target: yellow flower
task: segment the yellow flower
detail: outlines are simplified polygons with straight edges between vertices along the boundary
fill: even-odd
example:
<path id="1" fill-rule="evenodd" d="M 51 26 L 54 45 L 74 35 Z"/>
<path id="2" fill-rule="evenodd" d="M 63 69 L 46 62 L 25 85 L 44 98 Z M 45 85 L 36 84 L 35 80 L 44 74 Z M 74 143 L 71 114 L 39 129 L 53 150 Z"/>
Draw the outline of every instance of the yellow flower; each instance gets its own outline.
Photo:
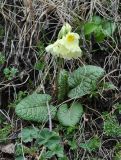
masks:
<path id="1" fill-rule="evenodd" d="M 49 45 L 45 48 L 46 52 L 48 52 L 55 56 L 61 57 L 60 56 L 63 51 L 63 46 L 61 44 L 61 40 L 58 40 L 54 43 Z"/>
<path id="2" fill-rule="evenodd" d="M 73 59 L 77 59 L 77 58 L 82 56 L 82 51 L 79 46 L 79 35 L 76 33 L 70 32 L 67 34 L 61 39 L 59 39 L 54 43 L 46 47 L 46 51 L 50 53 L 55 56 L 60 57 L 61 57 L 68 60 Z"/>
<path id="3" fill-rule="evenodd" d="M 61 57 L 68 60 L 73 59 L 77 59 L 77 58 L 82 56 L 82 51 L 79 46 L 79 35 L 77 33 L 71 32 L 72 28 L 67 22 L 61 29 L 58 35 L 58 38 L 55 43 L 52 44 L 47 46 L 45 49 L 46 49 L 46 52 L 48 52 L 55 56 L 60 57 Z"/>

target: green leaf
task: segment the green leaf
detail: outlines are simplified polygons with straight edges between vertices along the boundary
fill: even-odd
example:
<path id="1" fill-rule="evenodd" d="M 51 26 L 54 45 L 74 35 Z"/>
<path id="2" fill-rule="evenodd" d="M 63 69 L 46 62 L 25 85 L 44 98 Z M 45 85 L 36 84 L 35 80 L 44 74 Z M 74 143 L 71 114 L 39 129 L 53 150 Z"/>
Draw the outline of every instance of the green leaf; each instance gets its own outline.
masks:
<path id="1" fill-rule="evenodd" d="M 71 150 L 76 150 L 78 147 L 77 142 L 74 140 L 70 141 L 68 141 L 68 145 L 69 145 Z"/>
<path id="2" fill-rule="evenodd" d="M 8 137 L 8 136 L 10 133 L 12 128 L 11 125 L 7 124 L 5 124 L 3 128 L 0 128 L 0 142 L 5 141 Z"/>
<path id="3" fill-rule="evenodd" d="M 50 147 L 50 149 L 53 153 L 53 154 L 58 156 L 59 157 L 63 157 L 64 155 L 63 148 L 60 144 L 56 144 L 56 145 Z"/>
<path id="4" fill-rule="evenodd" d="M 18 143 L 17 143 L 15 147 L 15 156 L 17 157 L 21 157 L 22 154 L 23 156 L 23 152 L 24 146 L 22 144 Z"/>
<path id="5" fill-rule="evenodd" d="M 38 137 L 38 135 L 39 129 L 30 127 L 31 128 L 23 128 L 21 132 L 18 136 L 18 137 L 23 139 L 21 140 L 26 143 L 29 142 L 30 142 L 34 139 L 37 139 Z"/>
<path id="6" fill-rule="evenodd" d="M 55 132 L 54 131 L 50 131 L 46 128 L 45 128 L 39 133 L 38 137 L 37 142 L 39 145 L 43 145 L 49 148 L 53 147 L 54 146 L 59 144 L 60 143 L 60 139 L 59 135 Z"/>
<path id="7" fill-rule="evenodd" d="M 47 158 L 45 159 L 50 159 L 51 158 L 55 155 L 53 151 L 47 151 L 47 152 L 43 154 L 43 157 Z"/>
<path id="8" fill-rule="evenodd" d="M 66 96 L 68 92 L 68 72 L 63 69 L 63 70 L 60 71 L 58 79 L 58 99 L 59 101 L 63 101 Z"/>
<path id="9" fill-rule="evenodd" d="M 115 155 L 114 160 L 121 160 L 121 151 L 119 151 L 115 153 Z"/>
<path id="10" fill-rule="evenodd" d="M 62 125 L 67 126 L 75 126 L 79 121 L 83 113 L 83 108 L 81 104 L 77 103 L 73 103 L 69 109 L 67 105 L 68 104 L 61 105 L 57 113 L 58 119 Z"/>
<path id="11" fill-rule="evenodd" d="M 33 146 L 32 147 L 30 146 L 28 147 L 21 144 L 23 143 L 16 143 L 15 150 L 15 156 L 18 157 L 23 155 L 23 152 L 26 156 L 26 154 L 33 155 L 36 153 L 37 149 L 37 147 Z"/>
<path id="12" fill-rule="evenodd" d="M 45 94 L 41 94 L 33 93 L 33 94 L 28 96 L 22 100 L 20 102 L 16 107 L 15 111 L 18 116 L 26 120 L 33 121 L 41 122 L 45 122 L 48 121 L 48 116 L 47 101 L 48 103 L 51 99 L 51 97 L 49 95 Z M 56 113 L 56 108 L 53 106 L 49 105 L 50 110 L 51 114 L 51 118 L 55 118 L 54 117 Z"/>
<path id="13" fill-rule="evenodd" d="M 69 160 L 68 157 L 65 156 L 58 159 L 59 160 Z"/>
<path id="14" fill-rule="evenodd" d="M 0 65 L 3 65 L 5 62 L 5 56 L 1 51 L 0 53 Z"/>
<path id="15" fill-rule="evenodd" d="M 115 155 L 114 160 L 121 160 L 121 142 L 117 142 L 117 144 L 115 146 Z"/>
<path id="16" fill-rule="evenodd" d="M 0 123 L 1 127 L 3 122 L 4 123 L 5 122 L 5 118 L 1 112 L 0 113 Z"/>
<path id="17" fill-rule="evenodd" d="M 4 68 L 3 72 L 6 76 L 7 75 L 10 73 L 10 69 L 8 68 Z"/>
<path id="18" fill-rule="evenodd" d="M 38 53 L 40 57 L 44 54 L 45 50 L 44 42 L 42 41 L 40 41 L 37 43 Z"/>
<path id="19" fill-rule="evenodd" d="M 15 157 L 15 160 L 24 160 L 26 159 L 22 156 L 17 156 L 19 157 Z"/>
<path id="20" fill-rule="evenodd" d="M 98 27 L 98 25 L 92 22 L 89 22 L 85 23 L 84 27 L 84 31 L 85 35 L 88 35 L 94 32 Z"/>
<path id="21" fill-rule="evenodd" d="M 116 103 L 115 105 L 119 112 L 120 115 L 121 113 L 121 103 Z"/>
<path id="22" fill-rule="evenodd" d="M 107 36 L 111 36 L 114 32 L 116 28 L 116 24 L 112 22 L 107 21 L 103 23 L 103 33 Z"/>
<path id="23" fill-rule="evenodd" d="M 41 61 L 37 61 L 34 67 L 36 70 L 43 70 L 45 65 L 45 63 Z"/>
<path id="24" fill-rule="evenodd" d="M 99 25 L 102 23 L 102 18 L 99 16 L 93 16 L 92 18 L 92 22 Z"/>
<path id="25" fill-rule="evenodd" d="M 97 43 L 98 42 L 102 42 L 106 37 L 106 36 L 103 31 L 102 25 L 99 25 L 97 29 L 95 30 L 94 35 Z"/>
<path id="26" fill-rule="evenodd" d="M 102 88 L 104 90 L 115 90 L 116 88 L 116 87 L 113 83 L 109 82 L 105 82 Z"/>
<path id="27" fill-rule="evenodd" d="M 97 150 L 101 145 L 101 141 L 99 137 L 96 136 L 92 138 L 84 143 L 82 143 L 81 142 L 80 147 L 90 152 L 93 151 Z"/>
<path id="28" fill-rule="evenodd" d="M 104 127 L 103 125 L 104 133 L 108 136 L 117 136 L 115 137 L 120 136 L 121 136 L 121 127 L 118 122 L 116 118 L 116 116 L 112 115 L 112 116 L 108 114 L 107 114 L 105 115 L 104 116 Z"/>
<path id="29" fill-rule="evenodd" d="M 85 23 L 84 26 L 84 34 L 88 36 L 85 37 L 89 38 L 88 34 L 89 36 L 92 32 L 96 40 L 96 42 L 100 42 L 105 41 L 103 40 L 107 37 L 111 37 L 109 36 L 113 35 L 114 32 L 116 28 L 116 24 L 115 23 L 104 19 L 99 16 L 93 16 L 91 20 L 91 21 Z"/>
<path id="30" fill-rule="evenodd" d="M 69 91 L 68 96 L 71 98 L 78 98 L 83 96 L 87 94 L 91 94 L 92 91 L 96 89 L 96 86 L 99 79 L 104 75 L 105 71 L 100 67 L 89 65 L 85 65 L 87 66 L 80 67 L 72 73 L 70 75 L 68 79 L 68 83 L 70 87 L 71 88 L 73 88 Z"/>

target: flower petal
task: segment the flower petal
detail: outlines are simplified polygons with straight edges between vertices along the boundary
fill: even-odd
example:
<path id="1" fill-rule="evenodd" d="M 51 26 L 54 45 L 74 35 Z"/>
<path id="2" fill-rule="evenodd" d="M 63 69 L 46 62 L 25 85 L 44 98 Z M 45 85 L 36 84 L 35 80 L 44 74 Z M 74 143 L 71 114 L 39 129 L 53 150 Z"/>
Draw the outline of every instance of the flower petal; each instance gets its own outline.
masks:
<path id="1" fill-rule="evenodd" d="M 46 47 L 46 51 L 51 53 L 52 55 L 64 58 L 65 59 L 69 59 L 67 60 L 73 59 L 77 59 L 77 58 L 82 56 L 82 51 L 79 46 L 79 35 L 76 33 L 72 32 L 68 32 L 63 38 L 59 39 L 56 39 L 58 40 L 54 43 Z"/>

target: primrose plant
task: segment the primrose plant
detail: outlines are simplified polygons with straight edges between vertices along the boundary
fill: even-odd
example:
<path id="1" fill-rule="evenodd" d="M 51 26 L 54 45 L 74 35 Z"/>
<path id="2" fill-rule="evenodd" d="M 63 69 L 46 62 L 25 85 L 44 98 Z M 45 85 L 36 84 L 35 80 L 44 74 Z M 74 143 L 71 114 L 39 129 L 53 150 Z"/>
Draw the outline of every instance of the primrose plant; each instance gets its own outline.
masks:
<path id="1" fill-rule="evenodd" d="M 71 73 L 63 69 L 59 70 L 57 78 L 57 101 L 62 102 L 61 105 L 55 106 L 51 104 L 52 96 L 45 93 L 38 93 L 34 92 L 33 94 L 29 95 L 21 100 L 16 106 L 15 113 L 21 118 L 25 120 L 38 122 L 43 123 L 49 122 L 49 129 L 43 129 L 43 131 L 39 131 L 39 136 L 35 137 L 35 130 L 32 135 L 32 130 L 28 130 L 31 132 L 24 132 L 25 137 L 24 138 L 24 142 L 26 141 L 26 137 L 29 137 L 30 141 L 32 136 L 36 141 L 37 145 L 42 146 L 46 149 L 40 157 L 42 160 L 42 156 L 47 157 L 44 159 L 51 158 L 56 155 L 59 158 L 64 158 L 63 149 L 63 144 L 60 140 L 59 133 L 57 135 L 52 129 L 52 120 L 55 119 L 63 126 L 68 128 L 71 127 L 75 127 L 79 123 L 80 123 L 84 113 L 83 106 L 78 100 L 84 96 L 89 95 L 98 91 L 100 86 L 99 83 L 101 79 L 105 74 L 105 70 L 101 67 L 90 65 L 85 65 L 81 66 L 72 72 Z M 45 49 L 47 53 L 51 53 L 53 56 L 62 58 L 66 60 L 76 59 L 82 56 L 82 51 L 79 45 L 79 35 L 73 32 L 71 27 L 67 22 L 61 29 L 59 33 L 56 41 L 52 44 L 48 45 Z M 93 139 L 85 144 L 81 144 L 81 148 L 89 150 L 93 147 L 93 150 L 99 148 L 100 144 L 97 137 L 97 140 Z M 70 103 L 63 103 L 68 97 L 73 101 Z M 10 77 L 11 73 L 10 71 L 5 74 Z M 53 146 L 54 142 L 56 144 Z"/>
<path id="2" fill-rule="evenodd" d="M 35 92 L 33 94 L 29 95 L 20 101 L 17 105 L 15 110 L 17 115 L 23 119 L 31 121 L 41 122 L 41 123 L 49 121 L 51 128 L 50 130 L 52 130 L 52 123 L 49 119 L 53 120 L 57 113 L 57 116 L 58 120 L 61 124 L 65 126 L 69 126 L 73 127 L 74 126 L 78 123 L 82 116 L 83 107 L 80 103 L 76 103 L 75 100 L 77 100 L 82 97 L 86 95 L 90 95 L 93 93 L 98 91 L 99 87 L 99 83 L 101 79 L 105 74 L 105 70 L 102 68 L 97 66 L 89 65 L 85 65 L 78 68 L 72 72 L 70 73 L 67 71 L 63 69 L 59 70 L 57 81 L 56 86 L 57 84 L 57 98 L 58 102 L 63 102 L 68 99 L 66 98 L 72 98 L 70 99 L 74 100 L 71 105 L 67 104 L 59 105 L 59 109 L 57 111 L 57 107 L 54 106 L 50 104 L 51 102 L 52 97 L 50 95 L 43 93 L 45 94 L 39 94 Z M 75 59 L 81 57 L 82 55 L 82 51 L 79 46 L 79 36 L 78 34 L 71 31 L 72 29 L 71 27 L 67 22 L 61 29 L 58 35 L 58 39 L 52 44 L 46 47 L 46 51 L 50 53 L 54 56 L 63 58 L 67 60 L 71 59 Z M 49 114 L 48 112 L 49 109 Z"/>

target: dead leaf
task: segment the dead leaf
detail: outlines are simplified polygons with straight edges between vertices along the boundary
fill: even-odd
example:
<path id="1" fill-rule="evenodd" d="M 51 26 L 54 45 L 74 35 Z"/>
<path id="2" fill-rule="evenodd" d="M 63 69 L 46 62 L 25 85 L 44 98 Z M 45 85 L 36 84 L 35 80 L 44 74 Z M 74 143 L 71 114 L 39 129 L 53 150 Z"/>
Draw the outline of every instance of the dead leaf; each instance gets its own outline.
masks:
<path id="1" fill-rule="evenodd" d="M 0 150 L 5 153 L 12 154 L 14 154 L 15 150 L 15 144 L 11 143 L 11 144 L 4 145 L 0 145 Z"/>

